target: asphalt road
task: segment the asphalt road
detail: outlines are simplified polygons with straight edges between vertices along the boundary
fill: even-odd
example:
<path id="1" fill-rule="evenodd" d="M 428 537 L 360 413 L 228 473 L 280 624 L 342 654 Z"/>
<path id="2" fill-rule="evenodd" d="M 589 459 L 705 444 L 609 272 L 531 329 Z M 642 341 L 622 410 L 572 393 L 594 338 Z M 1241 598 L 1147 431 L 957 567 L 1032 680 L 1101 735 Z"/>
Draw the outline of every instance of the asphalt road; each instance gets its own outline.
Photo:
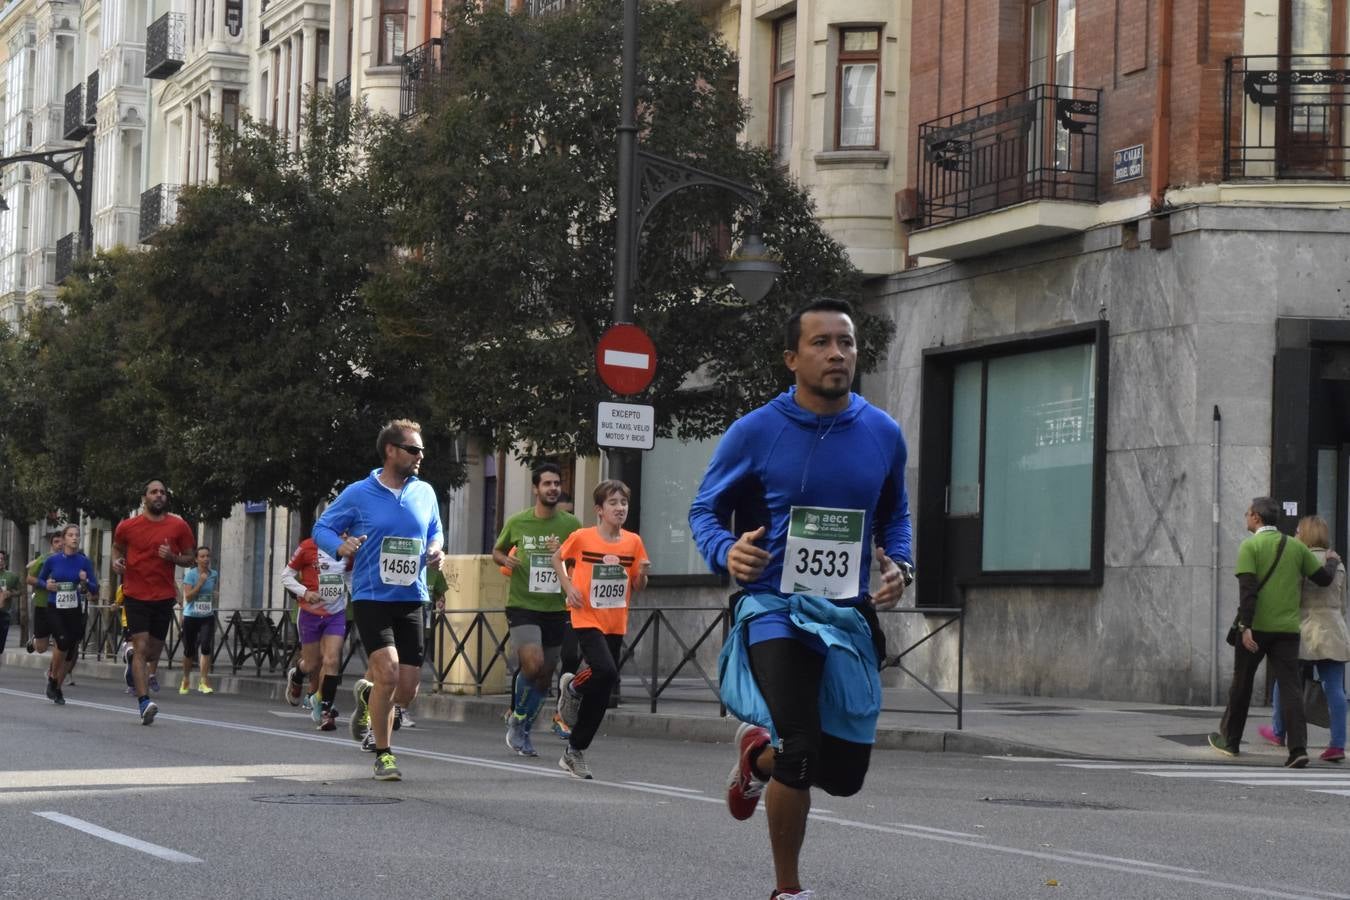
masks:
<path id="1" fill-rule="evenodd" d="M 371 761 L 344 734 L 319 734 L 298 711 L 241 697 L 162 694 L 157 722 L 144 728 L 119 685 L 90 681 L 67 689 L 64 708 L 43 698 L 41 677 L 31 670 L 0 669 L 0 749 L 7 766 L 0 787 L 0 897 L 184 897 L 651 898 L 765 898 L 773 887 L 763 815 L 743 824 L 728 817 L 720 792 L 733 757 L 729 746 L 600 736 L 587 755 L 597 780 L 581 783 L 557 770 L 557 740 L 541 735 L 536 761 L 510 755 L 497 727 L 426 721 L 395 736 L 402 783 L 371 780 Z M 864 793 L 850 799 L 817 795 L 802 865 L 808 883 L 822 899 L 996 898 L 1350 897 L 1350 773 L 1324 766 L 1299 772 L 1236 766 L 1157 766 L 878 751 Z"/>

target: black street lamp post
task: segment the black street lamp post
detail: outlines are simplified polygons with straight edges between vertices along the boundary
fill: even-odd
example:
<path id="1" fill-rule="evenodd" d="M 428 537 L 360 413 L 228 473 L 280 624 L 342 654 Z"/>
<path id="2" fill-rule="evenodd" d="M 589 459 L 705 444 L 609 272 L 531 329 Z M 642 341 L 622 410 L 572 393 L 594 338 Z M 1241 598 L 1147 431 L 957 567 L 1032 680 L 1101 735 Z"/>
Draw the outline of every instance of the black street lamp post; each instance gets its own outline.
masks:
<path id="1" fill-rule="evenodd" d="M 82 254 L 89 254 L 93 250 L 92 203 L 94 146 L 92 135 L 82 146 L 38 153 L 21 154 L 0 158 L 0 170 L 9 165 L 20 163 L 33 163 L 43 165 L 57 172 L 70 184 L 76 195 L 79 206 L 79 245 Z M 0 212 L 8 209 L 7 204 L 0 197 Z"/>
<path id="2" fill-rule="evenodd" d="M 643 226 L 653 209 L 669 196 L 685 188 L 700 186 L 718 187 L 739 195 L 753 211 L 740 252 L 734 252 L 722 270 L 747 302 L 757 302 L 765 296 L 782 269 L 763 246 L 758 223 L 758 207 L 762 197 L 755 187 L 640 150 L 635 116 L 638 49 L 638 0 L 624 0 L 621 88 L 621 120 L 617 131 L 618 161 L 617 226 L 615 251 L 613 319 L 615 323 L 632 322 L 632 294 L 637 268 L 637 247 Z"/>
<path id="3" fill-rule="evenodd" d="M 698 186 L 718 187 L 735 193 L 753 210 L 741 247 L 721 269 L 748 303 L 756 303 L 768 293 L 782 269 L 763 244 L 758 221 L 758 209 L 762 196 L 754 187 L 653 154 L 639 151 L 636 121 L 636 92 L 638 49 L 638 0 L 624 0 L 622 31 L 621 118 L 617 131 L 618 164 L 617 229 L 615 245 L 613 323 L 630 323 L 633 315 L 632 294 L 638 267 L 638 245 L 643 226 L 656 205 L 682 189 Z M 607 452 L 608 477 L 626 480 L 625 452 L 611 449 Z M 640 517 L 640 498 L 634 497 L 634 518 Z"/>

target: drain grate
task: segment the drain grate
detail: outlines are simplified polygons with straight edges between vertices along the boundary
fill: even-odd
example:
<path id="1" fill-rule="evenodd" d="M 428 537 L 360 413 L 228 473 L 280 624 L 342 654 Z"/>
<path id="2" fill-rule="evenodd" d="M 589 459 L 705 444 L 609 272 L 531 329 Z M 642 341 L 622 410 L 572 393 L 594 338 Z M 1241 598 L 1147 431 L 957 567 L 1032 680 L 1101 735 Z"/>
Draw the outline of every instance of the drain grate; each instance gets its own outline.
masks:
<path id="1" fill-rule="evenodd" d="M 1117 805 L 1084 800 L 1063 800 L 1028 798 L 1007 798 L 983 797 L 980 801 L 998 804 L 1038 808 L 1061 809 L 1082 809 L 1087 810 L 1110 811 L 1120 810 L 1125 808 Z"/>
<path id="2" fill-rule="evenodd" d="M 378 805 L 393 804 L 403 802 L 398 798 L 355 795 L 293 793 L 289 794 L 265 795 L 251 798 L 254 802 L 300 805 L 348 806 Z"/>

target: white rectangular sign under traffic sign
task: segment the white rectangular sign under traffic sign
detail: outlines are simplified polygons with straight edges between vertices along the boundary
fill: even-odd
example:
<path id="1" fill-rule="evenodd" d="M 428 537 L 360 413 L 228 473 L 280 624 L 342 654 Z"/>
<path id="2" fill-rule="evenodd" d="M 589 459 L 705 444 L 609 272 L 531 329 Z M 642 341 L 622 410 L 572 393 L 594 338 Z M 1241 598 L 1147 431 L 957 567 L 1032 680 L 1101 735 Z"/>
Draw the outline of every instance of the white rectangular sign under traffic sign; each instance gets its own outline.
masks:
<path id="1" fill-rule="evenodd" d="M 654 407 L 647 405 L 599 402 L 597 416 L 597 442 L 600 447 L 649 450 L 654 448 L 655 432 L 655 422 Z"/>

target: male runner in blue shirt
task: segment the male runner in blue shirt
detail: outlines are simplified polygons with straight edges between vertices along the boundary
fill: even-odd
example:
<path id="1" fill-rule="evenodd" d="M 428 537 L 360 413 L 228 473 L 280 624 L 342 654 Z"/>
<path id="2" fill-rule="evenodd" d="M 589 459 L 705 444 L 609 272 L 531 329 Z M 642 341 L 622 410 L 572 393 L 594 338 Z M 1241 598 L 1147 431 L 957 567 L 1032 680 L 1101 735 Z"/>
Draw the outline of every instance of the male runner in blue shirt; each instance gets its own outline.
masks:
<path id="1" fill-rule="evenodd" d="M 435 489 L 416 477 L 424 454 L 420 424 L 402 418 L 388 423 L 380 430 L 375 447 L 383 466 L 361 481 L 348 486 L 317 520 L 312 535 L 317 546 L 330 556 L 353 559 L 351 593 L 354 621 L 368 658 L 368 671 L 374 681 L 357 680 L 355 723 L 367 718 L 375 741 L 374 777 L 380 781 L 402 779 L 390 747 L 395 704 L 407 708 L 417 694 L 423 657 L 423 605 L 429 598 L 424 569 L 439 566 L 442 555 L 442 527 Z"/>
<path id="2" fill-rule="evenodd" d="M 851 307 L 844 301 L 820 298 L 791 316 L 786 329 L 784 359 L 796 382 L 792 389 L 733 423 L 714 454 L 688 517 L 698 548 L 713 571 L 728 573 L 741 585 L 736 626 L 722 654 L 722 696 L 744 722 L 737 734 L 738 757 L 729 782 L 728 806 L 735 819 L 749 819 L 764 788 L 776 880 L 773 900 L 804 896 L 797 867 L 814 785 L 837 797 L 858 792 L 868 767 L 880 705 L 879 668 L 885 649 L 875 611 L 895 606 L 912 577 L 911 527 L 904 478 L 907 450 L 899 424 L 851 390 L 858 355 Z M 869 594 L 869 571 L 874 555 L 880 567 L 881 585 Z M 820 704 L 822 682 L 831 685 L 838 704 Z M 769 727 L 782 744 L 775 750 Z"/>

